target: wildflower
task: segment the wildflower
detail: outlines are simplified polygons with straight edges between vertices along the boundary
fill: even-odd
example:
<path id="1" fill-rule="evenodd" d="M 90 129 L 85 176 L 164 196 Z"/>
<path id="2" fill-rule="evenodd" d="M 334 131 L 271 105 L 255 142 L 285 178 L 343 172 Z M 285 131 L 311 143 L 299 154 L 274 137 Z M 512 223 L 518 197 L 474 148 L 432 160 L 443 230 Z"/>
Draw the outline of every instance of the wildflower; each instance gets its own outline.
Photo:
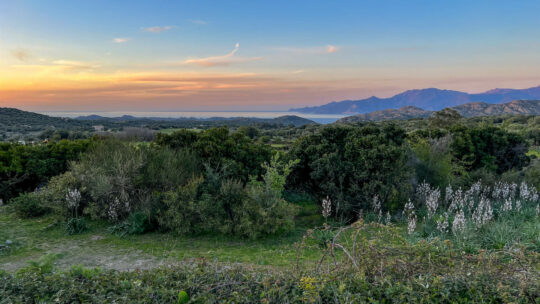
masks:
<path id="1" fill-rule="evenodd" d="M 443 216 L 440 217 L 437 221 L 437 228 L 441 233 L 445 233 L 448 232 L 449 225 L 448 218 L 449 217 L 447 212 L 445 212 Z"/>
<path id="2" fill-rule="evenodd" d="M 515 202 L 515 208 L 517 212 L 521 212 L 521 206 L 522 208 L 521 200 L 517 199 Z"/>
<path id="3" fill-rule="evenodd" d="M 452 226 L 452 231 L 454 234 L 455 235 L 461 234 L 465 229 L 466 225 L 466 221 L 464 213 L 462 209 L 461 208 L 454 218 Z"/>
<path id="4" fill-rule="evenodd" d="M 428 210 L 428 219 L 432 217 L 436 212 L 438 207 L 438 203 L 440 196 L 440 191 L 438 188 L 431 191 L 430 191 L 426 197 L 426 206 Z"/>
<path id="5" fill-rule="evenodd" d="M 480 201 L 473 212 L 472 219 L 475 224 L 477 228 L 479 228 L 488 222 L 493 218 L 493 210 L 491 204 L 491 202 L 486 198 L 482 196 L 480 199 Z"/>
<path id="6" fill-rule="evenodd" d="M 408 219 L 408 223 L 407 230 L 409 235 L 411 235 L 413 234 L 416 227 L 416 219 L 417 219 L 416 215 L 413 211 L 409 217 Z"/>
<path id="7" fill-rule="evenodd" d="M 373 197 L 372 206 L 374 213 L 380 213 L 381 209 L 381 203 L 377 194 Z"/>
<path id="8" fill-rule="evenodd" d="M 520 199 L 524 200 L 525 201 L 529 201 L 531 198 L 531 193 L 528 186 L 525 182 L 520 183 L 519 192 Z"/>
<path id="9" fill-rule="evenodd" d="M 502 207 L 502 211 L 507 212 L 511 211 L 512 209 L 512 200 L 511 200 L 508 198 L 506 198 L 504 203 Z"/>
<path id="10" fill-rule="evenodd" d="M 413 204 L 409 198 L 409 200 L 407 204 L 405 204 L 404 214 L 405 213 L 406 214 L 408 223 L 407 230 L 408 230 L 408 234 L 411 235 L 414 231 L 416 227 L 416 223 L 417 217 L 414 209 L 415 209 Z"/>
<path id="11" fill-rule="evenodd" d="M 116 196 L 113 201 L 109 206 L 109 209 L 107 213 L 110 220 L 117 220 L 119 217 L 119 215 L 117 211 L 121 205 L 120 201 Z"/>
<path id="12" fill-rule="evenodd" d="M 464 207 L 465 205 L 466 198 L 461 188 L 461 187 L 454 192 L 453 193 L 451 200 L 450 206 L 449 207 L 449 211 L 452 212 Z"/>
<path id="13" fill-rule="evenodd" d="M 388 225 L 391 223 L 391 216 L 389 212 L 387 211 L 386 215 L 386 219 L 385 224 Z M 537 208 L 538 210 L 538 205 Z"/>
<path id="14" fill-rule="evenodd" d="M 322 204 L 322 214 L 325 219 L 326 220 L 331 214 L 331 201 L 329 197 L 327 195 L 326 199 L 323 199 Z"/>
<path id="15" fill-rule="evenodd" d="M 66 196 L 66 201 L 67 203 L 69 208 L 77 208 L 79 205 L 81 198 L 81 194 L 78 189 L 68 189 Z"/>
<path id="16" fill-rule="evenodd" d="M 417 196 L 422 200 L 424 200 L 431 191 L 431 188 L 429 184 L 424 181 L 424 182 L 419 185 L 416 191 Z"/>

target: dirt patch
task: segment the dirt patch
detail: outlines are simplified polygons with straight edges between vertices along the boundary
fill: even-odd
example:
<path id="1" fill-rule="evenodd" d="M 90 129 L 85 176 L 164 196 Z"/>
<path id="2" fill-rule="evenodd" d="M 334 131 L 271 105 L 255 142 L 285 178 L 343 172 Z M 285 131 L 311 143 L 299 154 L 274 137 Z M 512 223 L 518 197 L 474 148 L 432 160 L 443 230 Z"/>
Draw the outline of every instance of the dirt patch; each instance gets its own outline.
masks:
<path id="1" fill-rule="evenodd" d="M 35 253 L 29 256 L 19 257 L 8 262 L 3 263 L 0 268 L 9 272 L 13 272 L 28 265 L 28 261 L 37 260 L 42 256 L 46 254 L 58 254 L 59 257 L 54 264 L 59 269 L 68 269 L 73 265 L 81 265 L 85 267 L 98 267 L 104 269 L 110 269 L 126 271 L 140 269 L 151 269 L 165 265 L 178 264 L 180 261 L 167 258 L 160 258 L 144 253 L 140 250 L 120 249 L 112 246 L 106 247 L 102 244 L 98 245 L 94 245 L 98 239 L 90 241 L 75 241 L 68 243 L 60 243 L 52 245 L 43 244 L 42 250 L 39 254 Z"/>

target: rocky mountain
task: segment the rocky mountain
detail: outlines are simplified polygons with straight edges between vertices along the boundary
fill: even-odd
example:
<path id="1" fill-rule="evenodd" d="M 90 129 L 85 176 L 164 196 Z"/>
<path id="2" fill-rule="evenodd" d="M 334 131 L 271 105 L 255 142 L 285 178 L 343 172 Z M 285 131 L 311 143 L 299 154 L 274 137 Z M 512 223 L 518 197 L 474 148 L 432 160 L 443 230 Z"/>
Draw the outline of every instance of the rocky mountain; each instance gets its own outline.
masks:
<path id="1" fill-rule="evenodd" d="M 483 116 L 491 116 L 508 114 L 515 115 L 540 115 L 540 100 L 516 100 L 502 104 L 491 104 L 480 102 L 469 103 L 454 107 L 452 107 L 464 117 Z"/>
<path id="2" fill-rule="evenodd" d="M 540 115 L 540 100 L 517 100 L 506 103 L 500 104 L 491 104 L 480 102 L 473 102 L 460 105 L 451 108 L 457 111 L 461 116 L 466 117 L 484 116 L 511 115 Z M 428 117 L 434 112 L 411 106 L 407 106 L 397 109 L 390 109 L 363 114 L 359 114 L 343 118 L 337 121 L 337 123 L 350 123 L 366 121 L 401 120 L 415 118 L 423 118 Z"/>
<path id="3" fill-rule="evenodd" d="M 367 113 L 389 109 L 398 109 L 407 106 L 412 106 L 431 111 L 436 111 L 444 108 L 457 106 L 463 104 L 473 102 L 483 102 L 495 104 L 509 102 L 513 100 L 525 100 L 540 99 L 540 86 L 527 89 L 496 89 L 477 94 L 472 94 L 456 91 L 431 88 L 415 90 L 409 90 L 388 98 L 379 98 L 374 96 L 366 99 L 358 100 L 346 100 L 337 102 L 335 101 L 321 106 L 298 108 L 293 108 L 288 111 L 296 112 L 320 114 L 356 114 Z"/>

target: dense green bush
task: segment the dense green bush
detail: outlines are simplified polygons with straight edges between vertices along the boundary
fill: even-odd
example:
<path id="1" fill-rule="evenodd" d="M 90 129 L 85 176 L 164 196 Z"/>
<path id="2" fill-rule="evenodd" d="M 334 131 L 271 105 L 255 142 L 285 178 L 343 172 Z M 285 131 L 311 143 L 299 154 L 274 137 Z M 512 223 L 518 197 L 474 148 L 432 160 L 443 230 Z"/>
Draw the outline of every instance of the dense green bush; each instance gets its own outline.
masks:
<path id="1" fill-rule="evenodd" d="M 48 179 L 64 172 L 68 169 L 69 162 L 78 159 L 81 153 L 85 152 L 92 144 L 92 140 L 77 140 L 73 141 L 61 140 L 62 141 L 45 144 L 29 145 L 24 145 L 8 143 L 0 143 L 0 198 L 5 202 L 21 193 L 33 191 L 42 184 L 46 183 Z"/>
<path id="2" fill-rule="evenodd" d="M 202 135 L 200 140 L 213 138 L 215 149 L 222 151 L 213 156 L 215 160 L 202 158 L 195 147 L 168 148 L 157 145 L 143 145 L 133 142 L 110 139 L 101 141 L 81 157 L 80 161 L 72 163 L 70 171 L 58 177 L 53 178 L 39 196 L 43 204 L 55 207 L 68 218 L 77 218 L 80 214 L 96 219 L 105 219 L 114 223 L 113 231 L 122 235 L 140 233 L 155 229 L 172 231 L 179 234 L 220 233 L 254 238 L 266 235 L 286 232 L 292 230 L 295 208 L 282 199 L 283 185 L 293 163 L 283 165 L 276 156 L 270 163 L 253 162 L 250 166 L 259 165 L 257 169 L 245 168 L 251 177 L 245 181 L 236 174 L 238 168 L 231 164 L 237 162 L 219 148 L 219 138 L 214 138 L 213 132 L 226 136 L 218 128 Z M 248 137 L 241 135 L 236 143 L 241 145 L 234 148 L 236 155 L 252 153 L 253 145 Z M 70 192 L 78 193 L 76 202 L 69 202 Z M 235 144 L 231 141 L 222 144 Z"/>
<path id="3" fill-rule="evenodd" d="M 494 171 L 500 174 L 511 169 L 519 170 L 528 164 L 529 159 L 526 155 L 528 149 L 528 145 L 524 138 L 518 134 L 512 133 L 496 127 L 474 127 L 456 126 L 451 130 L 453 137 L 451 147 L 453 155 L 456 161 L 470 171 L 482 168 Z"/>
<path id="4" fill-rule="evenodd" d="M 261 164 L 270 161 L 271 151 L 267 145 L 259 144 L 251 140 L 244 131 L 231 133 L 225 126 L 221 128 L 214 128 L 201 132 L 197 132 L 186 130 L 182 130 L 169 135 L 161 133 L 157 136 L 155 141 L 157 145 L 174 149 L 189 149 L 197 156 L 213 168 L 226 168 L 227 177 L 238 179 L 246 183 L 251 175 L 260 176 L 262 172 Z"/>
<path id="5" fill-rule="evenodd" d="M 293 206 L 282 199 L 283 186 L 287 175 L 293 163 L 282 165 L 276 156 L 270 164 L 265 165 L 266 172 L 263 177 L 263 181 L 257 181 L 254 177 L 245 186 L 238 180 L 227 178 L 227 174 L 207 167 L 206 178 L 198 177 L 193 179 L 185 185 L 164 194 L 165 211 L 158 219 L 161 226 L 180 234 L 193 234 L 217 231 L 226 234 L 243 236 L 253 238 L 290 231 L 293 227 L 293 219 L 296 211 Z"/>
<path id="6" fill-rule="evenodd" d="M 452 163 L 452 155 L 449 146 L 452 140 L 450 135 L 444 137 L 433 139 L 418 138 L 410 141 L 410 145 L 413 153 L 412 158 L 412 162 L 414 165 L 414 171 L 418 182 L 426 181 L 431 184 L 439 187 L 443 187 L 454 182 L 454 174 L 462 171 L 458 164 Z"/>
<path id="7" fill-rule="evenodd" d="M 408 154 L 405 139 L 405 131 L 393 125 L 389 125 L 382 127 L 371 126 L 359 127 L 334 126 L 324 128 L 318 133 L 300 138 L 295 142 L 289 154 L 292 159 L 300 159 L 299 163 L 295 166 L 288 180 L 288 187 L 295 189 L 302 189 L 317 196 L 319 201 L 328 196 L 332 199 L 335 214 L 348 220 L 355 219 L 360 209 L 365 209 L 369 207 L 375 195 L 379 195 L 385 209 L 389 209 L 401 207 L 404 194 L 408 193 L 411 171 L 408 162 Z"/>
<path id="8" fill-rule="evenodd" d="M 34 193 L 25 193 L 11 200 L 10 203 L 13 207 L 16 213 L 19 217 L 26 218 L 37 217 L 47 213 L 52 210 L 46 206 L 44 206 L 42 201 L 38 195 Z"/>

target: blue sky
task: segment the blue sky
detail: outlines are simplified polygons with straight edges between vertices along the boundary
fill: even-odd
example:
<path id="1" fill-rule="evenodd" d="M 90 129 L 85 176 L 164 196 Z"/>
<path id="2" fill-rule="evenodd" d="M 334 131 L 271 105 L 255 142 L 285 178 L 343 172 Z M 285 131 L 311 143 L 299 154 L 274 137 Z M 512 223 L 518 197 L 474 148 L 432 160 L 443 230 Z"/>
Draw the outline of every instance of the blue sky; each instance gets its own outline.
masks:
<path id="1" fill-rule="evenodd" d="M 133 108 L 139 109 L 214 110 L 272 110 L 298 106 L 322 104 L 333 100 L 362 98 L 374 95 L 386 97 L 407 89 L 433 87 L 478 92 L 497 87 L 526 87 L 540 85 L 540 1 L 205 1 L 6 1 L 0 3 L 0 104 L 31 109 L 95 110 Z"/>

